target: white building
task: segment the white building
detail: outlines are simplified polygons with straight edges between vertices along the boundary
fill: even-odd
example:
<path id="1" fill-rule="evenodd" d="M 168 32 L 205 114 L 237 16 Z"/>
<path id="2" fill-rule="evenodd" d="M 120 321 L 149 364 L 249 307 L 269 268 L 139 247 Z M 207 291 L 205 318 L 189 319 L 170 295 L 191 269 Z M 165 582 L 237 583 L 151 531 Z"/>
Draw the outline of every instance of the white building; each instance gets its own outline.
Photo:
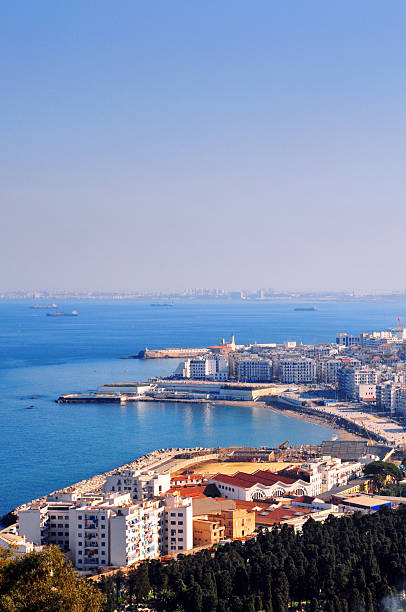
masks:
<path id="1" fill-rule="evenodd" d="M 175 494 L 168 494 L 165 498 L 165 531 L 163 547 L 167 554 L 176 554 L 183 551 L 191 550 L 193 547 L 193 517 L 192 500 L 189 498 L 183 498 Z"/>
<path id="2" fill-rule="evenodd" d="M 251 501 L 269 498 L 270 497 L 279 497 L 291 494 L 298 496 L 307 495 L 316 495 L 315 485 L 300 478 L 292 478 L 259 470 L 251 475 L 239 471 L 233 475 L 217 474 L 209 479 L 209 483 L 215 484 L 222 497 L 232 499 Z"/>
<path id="3" fill-rule="evenodd" d="M 133 500 L 138 500 L 149 499 L 153 497 L 159 497 L 168 491 L 170 487 L 170 474 L 161 474 L 157 472 L 151 472 L 144 474 L 137 471 L 127 469 L 119 471 L 107 476 L 105 481 L 102 487 L 102 491 L 106 493 L 111 492 L 130 492 Z"/>
<path id="4" fill-rule="evenodd" d="M 311 383 L 317 381 L 317 369 L 315 360 L 308 358 L 297 357 L 299 358 L 284 358 L 279 360 L 278 372 L 280 381 L 283 383 Z"/>
<path id="5" fill-rule="evenodd" d="M 272 361 L 269 359 L 261 359 L 252 357 L 236 360 L 235 363 L 235 376 L 238 381 L 249 382 L 267 382 L 272 380 L 273 373 L 272 366 Z"/>
<path id="6" fill-rule="evenodd" d="M 69 503 L 65 501 L 37 504 L 23 508 L 19 513 L 18 535 L 31 545 L 45 545 L 53 543 L 57 545 L 65 552 L 69 552 L 72 563 L 79 569 L 92 569 L 105 566 L 126 566 L 138 561 L 157 557 L 161 554 L 164 506 L 162 500 L 148 500 L 137 503 L 132 502 L 130 492 L 122 493 L 108 493 L 104 497 L 96 496 L 84 496 Z"/>
<path id="7" fill-rule="evenodd" d="M 141 560 L 156 558 L 160 555 L 161 549 L 162 519 L 164 510 L 160 501 L 153 501 L 149 500 L 140 504 L 132 505 L 114 510 L 110 519 L 110 561 L 113 566 L 126 566 Z"/>
<path id="8" fill-rule="evenodd" d="M 388 412 L 406 412 L 406 386 L 405 384 L 393 381 L 387 381 L 376 386 L 376 399 L 377 407 Z"/>
<path id="9" fill-rule="evenodd" d="M 217 354 L 212 354 L 210 355 L 187 359 L 179 364 L 175 371 L 175 376 L 179 376 L 183 378 L 189 378 L 195 380 L 205 380 L 224 381 L 228 380 L 228 359 L 225 355 Z"/>
<path id="10" fill-rule="evenodd" d="M 355 400 L 364 399 L 368 399 L 373 396 L 375 390 L 373 388 L 378 382 L 378 372 L 367 367 L 359 368 L 344 367 L 339 371 L 338 376 L 339 390 L 349 398 Z"/>
<path id="11" fill-rule="evenodd" d="M 338 333 L 336 339 L 336 343 L 339 345 L 343 346 L 348 347 L 361 344 L 360 343 L 360 336 L 354 336 L 350 334 L 346 333 Z"/>

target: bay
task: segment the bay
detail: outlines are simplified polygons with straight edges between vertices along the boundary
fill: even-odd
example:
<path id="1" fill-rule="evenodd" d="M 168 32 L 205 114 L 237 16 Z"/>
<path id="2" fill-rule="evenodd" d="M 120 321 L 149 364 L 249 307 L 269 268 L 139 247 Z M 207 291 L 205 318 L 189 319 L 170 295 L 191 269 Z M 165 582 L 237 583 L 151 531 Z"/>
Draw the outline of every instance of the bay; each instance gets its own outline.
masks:
<path id="1" fill-rule="evenodd" d="M 406 304 L 382 303 L 338 303 L 319 304 L 316 312 L 294 312 L 292 303 L 194 301 L 175 303 L 173 308 L 151 308 L 148 301 L 59 301 L 62 310 L 78 309 L 79 317 L 46 317 L 44 310 L 30 310 L 28 300 L 4 301 L 0 303 L 0 468 L 2 476 L 0 483 L 0 515 L 24 502 L 58 488 L 125 463 L 155 448 L 178 446 L 209 446 L 239 444 L 254 445 L 276 445 L 287 439 L 294 443 L 317 442 L 332 437 L 330 429 L 280 415 L 259 407 L 222 406 L 208 407 L 203 405 L 176 403 L 136 403 L 123 407 L 116 404 L 56 404 L 55 400 L 61 393 L 94 391 L 101 384 L 108 382 L 144 380 L 156 375 L 168 375 L 179 363 L 175 360 L 152 361 L 120 360 L 121 356 L 133 354 L 144 348 L 207 346 L 235 333 L 237 342 L 277 342 L 292 339 L 306 343 L 334 340 L 337 331 L 359 332 L 396 326 L 396 317 L 406 314 Z"/>

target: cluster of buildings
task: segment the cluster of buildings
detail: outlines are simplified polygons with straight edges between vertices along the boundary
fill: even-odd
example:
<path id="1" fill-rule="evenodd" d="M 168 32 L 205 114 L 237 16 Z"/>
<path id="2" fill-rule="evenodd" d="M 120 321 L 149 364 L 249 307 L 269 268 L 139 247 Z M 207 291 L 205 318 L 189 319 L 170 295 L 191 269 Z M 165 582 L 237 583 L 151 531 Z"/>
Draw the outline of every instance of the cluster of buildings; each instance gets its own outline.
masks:
<path id="1" fill-rule="evenodd" d="M 288 519 L 298 524 L 311 513 L 325 518 L 332 507 L 315 498 L 328 489 L 342 485 L 359 476 L 362 469 L 362 461 L 343 461 L 339 458 L 323 457 L 316 461 L 289 465 L 275 473 L 259 467 L 252 474 L 239 471 L 231 475 L 220 473 L 214 475 L 194 474 L 172 475 L 164 470 L 138 470 L 126 468 L 108 474 L 99 492 L 80 493 L 75 487 L 54 493 L 41 501 L 37 501 L 20 508 L 17 526 L 0 533 L 0 546 L 16 546 L 19 552 L 29 552 L 49 544 L 59 545 L 78 570 L 89 571 L 105 567 L 124 567 L 142 560 L 157 558 L 167 555 L 174 556 L 204 547 L 218 545 L 220 541 L 251 537 L 260 525 L 271 525 Z M 287 506 L 294 507 L 293 515 Z M 261 449 L 257 449 L 262 459 Z"/>
<path id="2" fill-rule="evenodd" d="M 305 345 L 290 341 L 279 344 L 236 345 L 234 335 L 228 343 L 224 339 L 217 345 L 208 348 L 206 353 L 191 357 L 181 362 L 174 374 L 174 379 L 204 381 L 224 381 L 242 383 L 270 383 L 290 385 L 327 385 L 336 390 L 340 397 L 349 401 L 358 401 L 374 403 L 383 410 L 390 412 L 400 412 L 406 414 L 406 332 L 399 320 L 399 326 L 393 330 L 367 332 L 356 335 L 345 333 L 337 333 L 336 342 L 313 345 Z"/>

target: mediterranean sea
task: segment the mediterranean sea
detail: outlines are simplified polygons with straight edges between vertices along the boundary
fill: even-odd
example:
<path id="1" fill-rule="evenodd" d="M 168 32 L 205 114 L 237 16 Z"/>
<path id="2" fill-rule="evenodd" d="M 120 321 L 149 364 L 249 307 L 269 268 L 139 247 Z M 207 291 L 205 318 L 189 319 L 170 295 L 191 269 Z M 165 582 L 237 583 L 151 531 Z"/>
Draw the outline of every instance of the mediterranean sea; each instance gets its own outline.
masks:
<path id="1" fill-rule="evenodd" d="M 150 301 L 59 301 L 60 310 L 78 310 L 79 317 L 46 317 L 46 311 L 30 309 L 30 300 L 1 300 L 0 305 L 0 493 L 0 515 L 25 502 L 51 491 L 123 464 L 156 448 L 177 446 L 256 445 L 276 445 L 288 439 L 293 443 L 318 442 L 332 437 L 331 429 L 274 413 L 268 409 L 217 405 L 213 407 L 198 404 L 141 402 L 122 406 L 115 404 L 56 404 L 55 399 L 63 393 L 96 390 L 99 385 L 108 382 L 146 380 L 151 376 L 171 374 L 178 362 L 174 360 L 151 361 L 121 360 L 120 356 L 133 355 L 143 348 L 184 347 L 204 347 L 235 334 L 237 343 L 295 341 L 306 343 L 334 341 L 336 332 L 345 331 L 353 333 L 396 326 L 397 315 L 406 318 L 406 303 L 319 303 L 317 312 L 294 312 L 294 303 L 194 301 L 175 302 L 173 308 L 150 308 Z"/>

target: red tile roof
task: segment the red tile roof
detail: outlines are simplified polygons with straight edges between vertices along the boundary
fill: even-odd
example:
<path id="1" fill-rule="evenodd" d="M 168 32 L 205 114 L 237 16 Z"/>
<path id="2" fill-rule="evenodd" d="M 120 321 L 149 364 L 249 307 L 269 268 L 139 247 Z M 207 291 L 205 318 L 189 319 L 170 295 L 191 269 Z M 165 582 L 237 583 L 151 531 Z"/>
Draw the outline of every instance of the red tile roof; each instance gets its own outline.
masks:
<path id="1" fill-rule="evenodd" d="M 204 492 L 208 484 L 197 485 L 199 484 L 190 484 L 188 485 L 177 485 L 170 488 L 166 493 L 170 493 L 179 492 L 181 497 L 189 497 L 193 498 L 200 497 L 205 497 Z"/>
<path id="2" fill-rule="evenodd" d="M 258 484 L 261 484 L 265 486 L 271 486 L 279 482 L 289 485 L 295 483 L 297 479 L 288 478 L 288 477 L 262 470 L 258 470 L 252 474 L 248 474 L 243 472 L 237 472 L 233 475 L 228 475 L 219 473 L 212 477 L 213 480 L 238 487 L 245 488 L 250 488 Z"/>

